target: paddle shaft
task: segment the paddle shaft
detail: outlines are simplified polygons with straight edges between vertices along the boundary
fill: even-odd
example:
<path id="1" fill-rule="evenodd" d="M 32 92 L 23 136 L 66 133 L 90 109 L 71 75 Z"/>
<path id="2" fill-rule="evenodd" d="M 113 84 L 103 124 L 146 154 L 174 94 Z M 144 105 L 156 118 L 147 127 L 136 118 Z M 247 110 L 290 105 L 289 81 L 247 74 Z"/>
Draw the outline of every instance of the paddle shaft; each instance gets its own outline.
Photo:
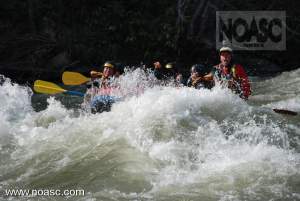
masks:
<path id="1" fill-rule="evenodd" d="M 81 96 L 79 97 L 84 97 L 84 93 L 83 93 L 76 91 L 69 91 L 67 90 L 63 93 L 65 94 L 72 95 Z"/>

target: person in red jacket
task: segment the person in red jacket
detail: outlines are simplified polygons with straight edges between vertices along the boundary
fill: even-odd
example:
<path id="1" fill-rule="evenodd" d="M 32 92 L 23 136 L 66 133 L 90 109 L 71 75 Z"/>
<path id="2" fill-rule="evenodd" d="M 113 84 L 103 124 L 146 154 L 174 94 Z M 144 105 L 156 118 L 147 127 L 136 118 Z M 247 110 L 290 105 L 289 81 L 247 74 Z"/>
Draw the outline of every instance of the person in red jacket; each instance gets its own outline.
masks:
<path id="1" fill-rule="evenodd" d="M 220 50 L 220 64 L 214 66 L 214 73 L 215 81 L 218 81 L 223 84 L 227 84 L 228 87 L 234 91 L 234 92 L 239 94 L 241 98 L 245 99 L 249 99 L 248 98 L 251 93 L 251 89 L 248 77 L 242 65 L 233 63 L 232 56 L 232 49 L 228 47 L 222 47 Z"/>
<path id="2" fill-rule="evenodd" d="M 231 90 L 240 95 L 240 97 L 246 100 L 247 100 L 251 93 L 251 89 L 248 77 L 243 67 L 239 64 L 235 64 L 232 59 L 232 49 L 228 47 L 222 47 L 220 50 L 220 62 L 218 65 L 214 66 L 212 72 L 203 78 L 206 80 L 210 80 L 214 79 L 215 82 L 219 82 L 220 84 L 228 86 Z"/>

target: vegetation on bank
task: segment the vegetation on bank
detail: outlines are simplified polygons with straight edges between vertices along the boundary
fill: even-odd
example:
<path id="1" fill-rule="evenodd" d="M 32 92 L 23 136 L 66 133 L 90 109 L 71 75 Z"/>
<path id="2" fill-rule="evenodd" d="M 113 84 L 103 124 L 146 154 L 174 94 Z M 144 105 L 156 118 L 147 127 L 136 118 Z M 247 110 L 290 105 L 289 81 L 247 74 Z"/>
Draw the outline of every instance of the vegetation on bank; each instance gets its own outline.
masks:
<path id="1" fill-rule="evenodd" d="M 148 0 L 129 0 L 125 1 L 117 0 L 90 0 L 86 1 L 80 0 L 29 0 L 25 1 L 13 0 L 2 0 L 0 8 L 0 35 L 1 39 L 0 46 L 0 73 L 22 80 L 28 80 L 28 76 L 34 78 L 46 78 L 51 80 L 60 79 L 60 73 L 68 66 L 86 66 L 82 71 L 88 71 L 99 66 L 106 60 L 114 60 L 130 64 L 138 64 L 142 62 L 150 65 L 155 58 L 164 61 L 176 61 L 182 64 L 183 69 L 188 69 L 192 63 L 203 63 L 214 64 L 217 60 L 217 53 L 215 49 L 215 13 L 219 10 L 286 10 L 287 16 L 287 51 L 281 52 L 243 52 L 239 53 L 245 64 L 259 71 L 265 71 L 260 66 L 259 61 L 280 67 L 279 70 L 283 70 L 297 67 L 298 58 L 297 54 L 300 44 L 299 37 L 300 29 L 298 21 L 300 1 L 292 0 L 288 5 L 284 1 L 274 0 L 270 2 L 249 0 L 247 2 L 236 0 L 166 0 L 162 1 Z"/>

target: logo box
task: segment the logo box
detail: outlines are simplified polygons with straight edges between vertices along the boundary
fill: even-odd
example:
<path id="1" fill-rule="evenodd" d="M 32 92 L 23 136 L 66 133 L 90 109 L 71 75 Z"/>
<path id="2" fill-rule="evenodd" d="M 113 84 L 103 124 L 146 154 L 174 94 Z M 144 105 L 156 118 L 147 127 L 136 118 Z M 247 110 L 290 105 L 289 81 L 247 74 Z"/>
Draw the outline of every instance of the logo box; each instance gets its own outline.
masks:
<path id="1" fill-rule="evenodd" d="M 216 49 L 219 49 L 223 46 L 228 46 L 235 50 L 264 50 L 281 51 L 286 50 L 286 11 L 216 11 Z"/>

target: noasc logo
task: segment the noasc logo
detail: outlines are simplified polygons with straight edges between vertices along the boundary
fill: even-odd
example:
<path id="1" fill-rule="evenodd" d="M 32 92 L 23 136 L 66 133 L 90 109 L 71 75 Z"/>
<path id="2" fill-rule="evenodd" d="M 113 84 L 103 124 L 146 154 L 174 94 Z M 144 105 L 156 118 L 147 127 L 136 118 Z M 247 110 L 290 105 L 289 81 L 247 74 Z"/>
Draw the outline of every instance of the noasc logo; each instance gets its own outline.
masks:
<path id="1" fill-rule="evenodd" d="M 218 49 L 222 47 L 224 41 L 229 44 L 235 50 L 280 50 L 278 51 L 286 50 L 286 15 L 285 11 L 216 11 L 216 48 Z"/>

